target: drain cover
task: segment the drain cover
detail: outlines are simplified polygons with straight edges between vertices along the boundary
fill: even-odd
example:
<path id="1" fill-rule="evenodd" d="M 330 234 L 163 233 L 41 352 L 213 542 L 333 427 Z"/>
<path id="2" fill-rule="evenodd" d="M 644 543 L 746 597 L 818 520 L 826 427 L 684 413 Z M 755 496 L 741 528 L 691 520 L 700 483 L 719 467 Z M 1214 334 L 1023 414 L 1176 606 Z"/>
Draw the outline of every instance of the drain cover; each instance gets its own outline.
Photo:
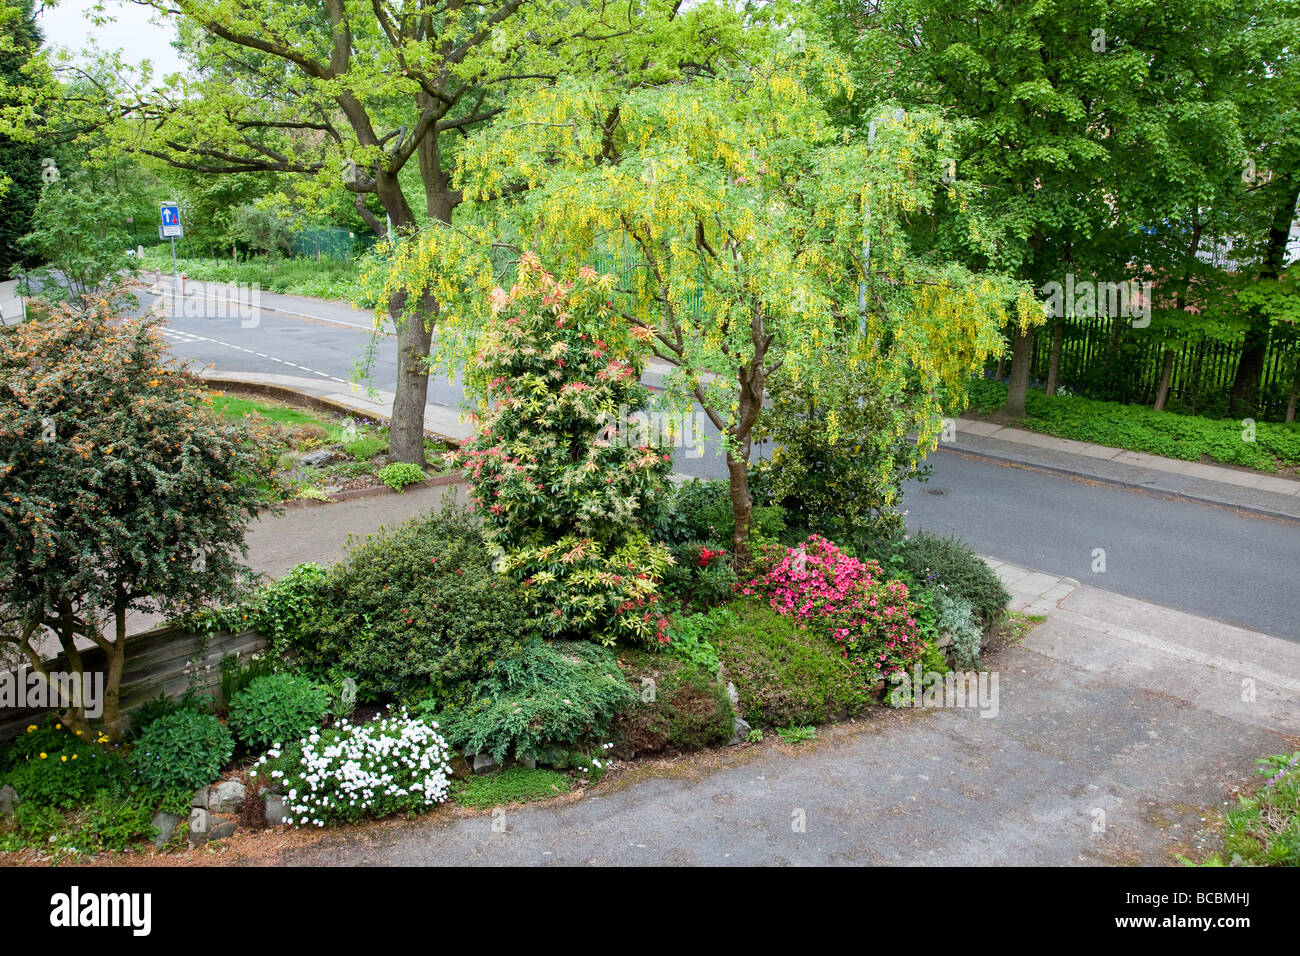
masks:
<path id="1" fill-rule="evenodd" d="M 926 490 L 926 494 L 933 496 L 943 496 L 947 494 L 946 490 L 940 489 L 931 488 Z"/>

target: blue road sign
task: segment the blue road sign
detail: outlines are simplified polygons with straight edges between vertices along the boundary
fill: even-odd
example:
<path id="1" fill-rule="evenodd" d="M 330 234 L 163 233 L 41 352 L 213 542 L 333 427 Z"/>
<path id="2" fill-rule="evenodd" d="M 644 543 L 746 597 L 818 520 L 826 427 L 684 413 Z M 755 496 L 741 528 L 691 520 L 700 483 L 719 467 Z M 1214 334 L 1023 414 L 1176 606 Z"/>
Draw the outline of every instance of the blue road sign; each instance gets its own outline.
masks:
<path id="1" fill-rule="evenodd" d="M 179 206 L 175 203 L 161 203 L 161 212 L 162 234 L 165 237 L 178 237 L 183 236 L 183 227 L 180 220 Z"/>

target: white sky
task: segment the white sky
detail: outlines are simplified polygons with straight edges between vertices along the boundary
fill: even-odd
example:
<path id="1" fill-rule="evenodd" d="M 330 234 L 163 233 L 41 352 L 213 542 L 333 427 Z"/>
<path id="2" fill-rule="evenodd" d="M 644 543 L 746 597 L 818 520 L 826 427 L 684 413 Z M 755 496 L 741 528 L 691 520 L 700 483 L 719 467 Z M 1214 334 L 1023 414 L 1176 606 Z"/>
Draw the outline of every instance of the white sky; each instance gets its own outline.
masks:
<path id="1" fill-rule="evenodd" d="M 38 14 L 37 21 L 43 32 L 47 47 L 66 47 L 79 52 L 94 41 L 103 50 L 121 50 L 126 60 L 137 64 L 146 58 L 153 63 L 155 77 L 185 69 L 169 42 L 174 38 L 174 30 L 149 21 L 157 16 L 153 9 L 118 0 L 105 0 L 105 15 L 113 17 L 114 22 L 96 26 L 87 19 L 87 14 L 95 5 L 95 0 L 60 0 L 56 6 L 47 6 Z"/>

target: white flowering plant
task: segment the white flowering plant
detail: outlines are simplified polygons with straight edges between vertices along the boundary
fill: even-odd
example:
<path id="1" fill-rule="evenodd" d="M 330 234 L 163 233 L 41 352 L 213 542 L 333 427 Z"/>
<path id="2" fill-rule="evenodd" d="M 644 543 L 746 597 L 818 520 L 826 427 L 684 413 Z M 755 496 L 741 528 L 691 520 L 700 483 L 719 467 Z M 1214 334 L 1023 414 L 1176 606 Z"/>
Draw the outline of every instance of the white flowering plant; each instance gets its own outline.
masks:
<path id="1" fill-rule="evenodd" d="M 450 773 L 449 751 L 436 722 L 413 717 L 404 709 L 355 724 L 343 719 L 337 726 L 324 730 L 316 728 L 295 744 L 273 747 L 257 762 L 250 775 L 285 792 L 285 809 L 296 827 L 323 825 L 422 810 L 447 800 Z"/>

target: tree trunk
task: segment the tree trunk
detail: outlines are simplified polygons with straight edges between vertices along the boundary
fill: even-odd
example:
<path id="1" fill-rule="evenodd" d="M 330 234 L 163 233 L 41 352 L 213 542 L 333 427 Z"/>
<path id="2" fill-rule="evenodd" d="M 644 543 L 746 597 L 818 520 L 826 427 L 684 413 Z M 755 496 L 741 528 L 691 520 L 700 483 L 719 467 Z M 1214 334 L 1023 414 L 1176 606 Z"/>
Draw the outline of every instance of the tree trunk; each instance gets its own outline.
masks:
<path id="1" fill-rule="evenodd" d="M 113 743 L 121 742 L 123 729 L 120 702 L 120 686 L 124 668 L 124 661 L 127 638 L 126 631 L 126 610 L 124 604 L 115 609 L 115 637 L 111 647 L 107 649 L 107 669 L 105 677 L 103 712 L 101 718 L 104 731 Z"/>
<path id="2" fill-rule="evenodd" d="M 1254 309 L 1245 337 L 1242 351 L 1229 399 L 1229 411 L 1235 415 L 1250 415 L 1255 412 L 1270 338 L 1270 318 L 1258 309 Z M 1260 279 L 1269 280 L 1278 278 L 1282 270 L 1286 247 L 1300 194 L 1300 183 L 1290 178 L 1283 178 L 1277 184 L 1281 194 L 1270 228 Z"/>
<path id="3" fill-rule="evenodd" d="M 1175 353 L 1172 348 L 1166 347 L 1164 351 L 1161 379 L 1153 408 L 1157 412 L 1165 408 L 1170 390 L 1174 365 Z"/>
<path id="4" fill-rule="evenodd" d="M 430 297 L 425 297 L 411 316 L 402 316 L 407 299 L 403 292 L 390 299 L 389 312 L 397 329 L 398 376 L 389 435 L 389 455 L 393 460 L 415 464 L 423 468 L 426 464 L 424 446 L 424 419 L 429 377 L 427 363 L 432 337 L 432 318 L 437 308 Z"/>
<path id="5" fill-rule="evenodd" d="M 1061 316 L 1054 319 L 1054 324 L 1046 392 L 1048 396 L 1054 395 L 1056 391 L 1063 340 L 1064 320 Z"/>
<path id="6" fill-rule="evenodd" d="M 728 452 L 727 463 L 730 496 L 732 503 L 734 523 L 732 546 L 736 567 L 742 567 L 749 563 L 750 553 L 748 539 L 752 518 L 753 502 L 748 480 L 748 459 L 749 445 L 747 441 L 742 448 Z"/>
<path id="7" fill-rule="evenodd" d="M 1300 394 L 1300 371 L 1299 369 L 1293 382 L 1286 411 L 1285 422 L 1290 424 L 1296 420 L 1297 404 L 1297 399 Z"/>
<path id="8" fill-rule="evenodd" d="M 1026 402 L 1032 353 L 1033 329 L 1022 332 L 1017 331 L 1013 341 L 1011 373 L 1006 402 L 995 415 L 996 418 L 1009 421 L 1023 419 L 1026 413 Z"/>

